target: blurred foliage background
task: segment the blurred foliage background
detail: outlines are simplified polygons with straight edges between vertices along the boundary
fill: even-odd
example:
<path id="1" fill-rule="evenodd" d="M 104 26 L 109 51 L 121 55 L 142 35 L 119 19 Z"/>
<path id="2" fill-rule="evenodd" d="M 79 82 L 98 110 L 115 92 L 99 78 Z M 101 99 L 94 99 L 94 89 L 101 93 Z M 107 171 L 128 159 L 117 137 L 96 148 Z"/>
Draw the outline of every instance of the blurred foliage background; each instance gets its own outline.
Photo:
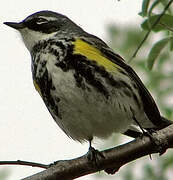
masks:
<path id="1" fill-rule="evenodd" d="M 10 174 L 10 173 L 9 169 L 5 168 L 2 168 L 0 171 L 0 180 L 7 180 Z"/>
<path id="2" fill-rule="evenodd" d="M 115 52 L 121 55 L 134 69 L 142 80 L 153 96 L 157 103 L 162 115 L 168 118 L 173 120 L 173 113 L 172 109 L 173 105 L 173 54 L 172 56 L 173 44 L 172 36 L 173 32 L 173 19 L 171 7 L 163 14 L 163 12 L 166 6 L 170 1 L 164 0 L 165 1 L 160 0 L 152 1 L 148 0 L 144 0 L 142 5 L 141 12 L 138 14 L 143 17 L 143 22 L 141 22 L 141 27 L 134 25 L 130 24 L 130 23 L 125 26 L 121 26 L 117 24 L 112 24 L 108 26 L 108 41 L 109 45 L 113 48 Z M 173 153 L 170 149 L 162 156 L 156 155 L 152 155 L 152 161 L 149 156 L 140 159 L 130 163 L 124 167 L 121 168 L 118 173 L 112 176 L 101 172 L 96 174 L 96 179 L 105 179 L 128 180 L 173 180 Z M 135 58 L 131 59 L 134 53 L 146 34 L 146 33 L 151 30 L 151 32 L 148 38 L 143 44 Z M 117 135 L 110 140 L 109 144 L 115 145 L 115 142 L 122 142 L 121 137 Z M 152 25 L 162 13 L 162 16 L 161 20 L 153 28 Z"/>

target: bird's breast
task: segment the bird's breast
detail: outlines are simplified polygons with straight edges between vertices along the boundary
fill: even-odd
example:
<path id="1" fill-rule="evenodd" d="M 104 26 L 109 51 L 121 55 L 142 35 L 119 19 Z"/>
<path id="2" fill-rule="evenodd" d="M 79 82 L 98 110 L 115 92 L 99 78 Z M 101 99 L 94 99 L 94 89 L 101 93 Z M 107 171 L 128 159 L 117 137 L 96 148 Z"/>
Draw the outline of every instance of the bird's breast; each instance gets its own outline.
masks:
<path id="1" fill-rule="evenodd" d="M 51 95 L 55 101 L 58 97 L 58 102 L 55 103 L 58 107 L 59 113 L 61 118 L 57 118 L 52 110 L 52 114 L 54 118 L 57 123 L 65 132 L 69 136 L 74 139 L 79 141 L 88 140 L 95 136 L 102 138 L 105 138 L 109 136 L 114 132 L 122 132 L 126 130 L 132 121 L 130 113 L 127 112 L 128 110 L 121 101 L 122 99 L 120 90 L 116 94 L 110 86 L 110 96 L 106 97 L 103 93 L 97 90 L 92 84 L 88 83 L 86 79 L 83 79 L 82 84 L 80 86 L 76 80 L 75 74 L 75 70 L 64 71 L 56 66 L 52 69 L 52 65 L 49 64 L 47 67 L 52 80 L 52 83 L 55 89 L 51 90 Z M 106 82 L 102 82 L 103 84 Z M 108 86 L 105 88 L 109 88 Z"/>

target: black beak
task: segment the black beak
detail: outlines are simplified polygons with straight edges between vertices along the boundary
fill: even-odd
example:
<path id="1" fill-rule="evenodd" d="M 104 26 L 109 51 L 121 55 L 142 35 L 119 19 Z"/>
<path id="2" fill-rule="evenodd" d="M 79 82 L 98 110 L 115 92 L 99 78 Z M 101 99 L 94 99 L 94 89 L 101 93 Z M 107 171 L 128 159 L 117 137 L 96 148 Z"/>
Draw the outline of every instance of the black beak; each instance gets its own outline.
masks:
<path id="1" fill-rule="evenodd" d="M 4 24 L 13 28 L 17 30 L 19 30 L 25 27 L 23 23 L 22 22 L 18 23 L 12 22 L 4 22 Z"/>

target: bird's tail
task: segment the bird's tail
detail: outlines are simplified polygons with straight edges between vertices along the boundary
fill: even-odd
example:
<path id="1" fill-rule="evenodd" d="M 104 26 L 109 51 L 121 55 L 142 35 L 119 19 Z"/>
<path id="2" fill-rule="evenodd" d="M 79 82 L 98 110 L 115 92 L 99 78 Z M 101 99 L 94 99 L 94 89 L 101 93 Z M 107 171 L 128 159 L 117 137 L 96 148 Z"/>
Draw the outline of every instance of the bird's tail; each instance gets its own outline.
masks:
<path id="1" fill-rule="evenodd" d="M 143 134 L 140 129 L 133 125 L 127 130 L 127 131 L 122 134 L 135 138 L 139 137 Z M 155 128 L 147 128 L 146 130 L 150 131 L 151 130 L 156 130 L 154 131 L 160 130 L 172 124 L 173 124 L 173 121 L 166 119 L 168 118 L 162 117 L 161 116 L 162 120 L 160 124 L 161 125 Z"/>
<path id="2" fill-rule="evenodd" d="M 157 127 L 156 130 L 159 130 L 164 128 L 172 124 L 173 124 L 173 121 L 169 120 L 166 118 L 162 116 L 161 119 L 162 117 L 162 122 L 161 126 Z"/>

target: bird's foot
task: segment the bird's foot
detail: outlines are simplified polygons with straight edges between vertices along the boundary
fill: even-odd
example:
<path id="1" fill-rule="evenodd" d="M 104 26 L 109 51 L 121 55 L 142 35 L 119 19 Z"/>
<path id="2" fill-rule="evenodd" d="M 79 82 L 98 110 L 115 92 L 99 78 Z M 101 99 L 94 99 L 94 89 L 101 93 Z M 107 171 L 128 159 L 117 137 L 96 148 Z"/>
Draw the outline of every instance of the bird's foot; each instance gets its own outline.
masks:
<path id="1" fill-rule="evenodd" d="M 134 118 L 134 120 L 136 123 L 140 128 L 142 132 L 142 136 L 148 136 L 153 143 L 155 144 L 157 152 L 159 152 L 159 156 L 160 155 L 164 154 L 167 149 L 168 143 L 165 139 L 165 142 L 163 139 L 159 139 L 157 135 L 157 131 L 155 129 L 149 128 L 151 129 L 145 129 L 145 131 L 138 121 Z M 151 156 L 150 157 L 151 159 Z"/>
<path id="2" fill-rule="evenodd" d="M 144 135 L 149 137 L 151 141 L 155 144 L 157 149 L 156 149 L 159 153 L 159 155 L 161 155 L 165 153 L 167 149 L 168 143 L 166 140 L 160 139 L 159 139 L 157 135 L 157 131 L 153 129 L 148 129 L 144 134 Z"/>
<path id="3" fill-rule="evenodd" d="M 105 156 L 99 151 L 95 149 L 91 146 L 90 145 L 89 150 L 87 154 L 87 158 L 90 162 L 94 163 L 92 164 L 97 167 L 98 169 L 99 167 L 99 161 L 101 158 L 105 158 Z"/>

